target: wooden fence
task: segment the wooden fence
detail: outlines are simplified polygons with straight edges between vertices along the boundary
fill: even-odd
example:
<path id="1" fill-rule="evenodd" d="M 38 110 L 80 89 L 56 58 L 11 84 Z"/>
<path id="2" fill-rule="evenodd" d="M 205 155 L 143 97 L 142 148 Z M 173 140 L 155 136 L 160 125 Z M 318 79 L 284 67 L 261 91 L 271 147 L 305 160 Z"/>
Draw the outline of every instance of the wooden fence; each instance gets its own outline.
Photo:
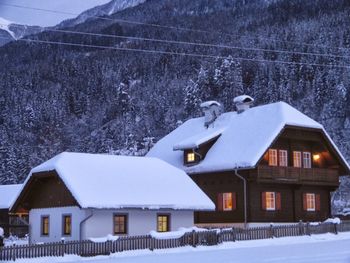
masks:
<path id="1" fill-rule="evenodd" d="M 326 223 L 318 225 L 314 225 L 307 223 L 300 223 L 292 225 L 276 226 L 247 228 L 247 229 L 234 228 L 209 230 L 197 232 L 189 232 L 178 238 L 162 239 L 156 239 L 149 235 L 126 237 L 121 237 L 116 240 L 97 243 L 90 241 L 72 241 L 30 245 L 16 245 L 0 248 L 0 260 L 14 260 L 24 258 L 51 257 L 60 257 L 69 254 L 84 256 L 108 255 L 114 253 L 125 251 L 145 249 L 151 250 L 172 248 L 188 246 L 210 246 L 229 241 L 237 241 L 276 238 L 290 236 L 297 236 L 328 233 L 338 234 L 340 232 L 350 231 L 350 222 L 343 222 L 339 224 Z"/>

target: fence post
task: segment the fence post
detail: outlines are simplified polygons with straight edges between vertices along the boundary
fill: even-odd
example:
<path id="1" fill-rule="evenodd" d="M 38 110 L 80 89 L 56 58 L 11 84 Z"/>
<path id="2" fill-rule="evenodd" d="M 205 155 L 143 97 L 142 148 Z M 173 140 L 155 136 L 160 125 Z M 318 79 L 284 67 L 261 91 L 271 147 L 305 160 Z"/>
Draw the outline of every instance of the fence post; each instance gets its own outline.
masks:
<path id="1" fill-rule="evenodd" d="M 196 247 L 196 233 L 193 229 L 192 234 L 192 246 L 195 247 Z"/>
<path id="2" fill-rule="evenodd" d="M 234 227 L 232 227 L 232 237 L 234 243 L 236 240 L 236 232 Z"/>
<path id="3" fill-rule="evenodd" d="M 308 221 L 306 224 L 306 235 L 307 235 L 311 236 L 310 225 L 310 224 Z"/>
<path id="4" fill-rule="evenodd" d="M 270 238 L 273 238 L 274 237 L 274 233 L 273 224 L 270 224 L 270 232 L 269 230 L 270 234 Z"/>
<path id="5" fill-rule="evenodd" d="M 64 255 L 64 246 L 65 240 L 63 239 L 61 239 L 61 241 L 59 245 L 59 256 L 63 257 Z"/>
<path id="6" fill-rule="evenodd" d="M 153 251 L 154 249 L 154 239 L 151 235 L 150 244 L 150 248 L 149 246 L 150 251 Z"/>
<path id="7" fill-rule="evenodd" d="M 14 242 L 12 249 L 12 260 L 15 261 L 16 259 L 16 245 Z"/>
<path id="8" fill-rule="evenodd" d="M 338 224 L 335 223 L 334 226 L 334 234 L 336 234 L 337 236 L 338 232 Z"/>

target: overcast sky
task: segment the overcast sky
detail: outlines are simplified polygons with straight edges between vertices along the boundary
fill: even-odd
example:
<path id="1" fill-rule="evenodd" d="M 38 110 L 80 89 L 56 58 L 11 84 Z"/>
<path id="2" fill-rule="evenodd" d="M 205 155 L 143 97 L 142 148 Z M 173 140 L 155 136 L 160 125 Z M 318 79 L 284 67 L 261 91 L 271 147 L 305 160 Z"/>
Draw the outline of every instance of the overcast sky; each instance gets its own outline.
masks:
<path id="1" fill-rule="evenodd" d="M 48 13 L 49 12 L 38 11 L 26 9 L 12 7 L 1 5 L 1 3 L 9 4 L 13 4 L 34 7 L 38 8 L 54 10 L 75 13 L 80 13 L 92 7 L 106 3 L 111 0 L 0 0 L 0 16 L 8 20 L 21 24 L 34 25 L 47 26 L 51 26 L 55 25 L 64 20 L 73 17 L 68 15 Z"/>

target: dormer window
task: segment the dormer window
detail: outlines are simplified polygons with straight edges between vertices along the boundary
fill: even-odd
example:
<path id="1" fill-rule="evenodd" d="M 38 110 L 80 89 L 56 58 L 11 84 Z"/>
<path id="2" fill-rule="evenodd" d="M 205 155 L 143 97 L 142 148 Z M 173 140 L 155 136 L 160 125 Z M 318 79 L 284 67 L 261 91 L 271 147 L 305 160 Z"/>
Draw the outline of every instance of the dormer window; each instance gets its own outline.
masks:
<path id="1" fill-rule="evenodd" d="M 188 154 L 187 152 L 187 156 L 186 159 L 187 163 L 191 163 L 195 162 L 195 153 L 194 152 L 190 152 Z"/>

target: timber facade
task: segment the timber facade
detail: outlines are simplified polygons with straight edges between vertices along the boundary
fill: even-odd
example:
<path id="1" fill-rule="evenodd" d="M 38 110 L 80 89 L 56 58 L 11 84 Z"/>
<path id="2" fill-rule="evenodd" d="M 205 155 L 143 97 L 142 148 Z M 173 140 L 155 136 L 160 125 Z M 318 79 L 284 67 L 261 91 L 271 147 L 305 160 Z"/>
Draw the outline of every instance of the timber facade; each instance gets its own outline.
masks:
<path id="1" fill-rule="evenodd" d="M 251 169 L 238 170 L 239 174 L 247 181 L 247 222 L 286 222 L 311 221 L 323 221 L 331 216 L 330 193 L 339 186 L 339 176 L 348 172 L 347 168 L 326 136 L 321 130 L 288 126 L 284 128 L 267 150 L 256 166 Z M 197 184 L 211 199 L 216 205 L 216 212 L 195 212 L 195 223 L 201 225 L 226 225 L 244 222 L 244 190 L 243 180 L 238 178 L 233 171 L 220 171 L 208 173 L 190 174 L 190 176 Z M 185 156 L 189 151 L 184 151 Z"/>

